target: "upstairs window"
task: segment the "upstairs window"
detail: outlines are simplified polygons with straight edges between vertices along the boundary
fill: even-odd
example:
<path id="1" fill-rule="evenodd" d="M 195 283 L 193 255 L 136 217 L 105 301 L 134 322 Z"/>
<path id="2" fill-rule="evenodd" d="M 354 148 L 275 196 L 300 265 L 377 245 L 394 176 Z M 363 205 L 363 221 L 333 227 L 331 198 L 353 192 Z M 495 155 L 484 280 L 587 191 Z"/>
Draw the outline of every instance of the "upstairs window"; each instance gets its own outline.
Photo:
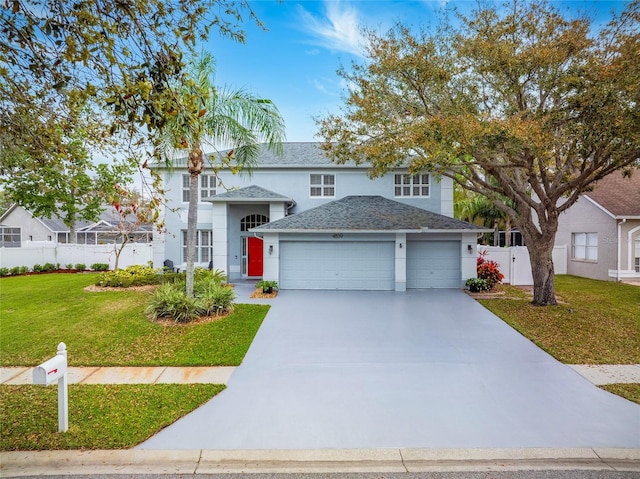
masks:
<path id="1" fill-rule="evenodd" d="M 310 174 L 310 197 L 335 197 L 335 175 L 329 174 Z"/>
<path id="2" fill-rule="evenodd" d="M 189 185 L 190 187 L 190 176 L 188 175 L 182 175 L 182 201 L 188 203 L 190 198 Z"/>
<path id="3" fill-rule="evenodd" d="M 430 193 L 430 178 L 429 174 L 412 175 L 406 174 L 395 174 L 394 183 L 394 193 L 395 197 L 428 197 Z"/>
<path id="4" fill-rule="evenodd" d="M 206 175 L 202 174 L 200 178 L 200 201 L 216 195 L 216 175 Z"/>
<path id="5" fill-rule="evenodd" d="M 200 201 L 216 195 L 216 176 L 214 175 L 201 174 L 199 184 L 199 199 Z M 184 174 L 182 177 L 182 201 L 188 204 L 190 197 L 190 175 Z"/>
<path id="6" fill-rule="evenodd" d="M 597 233 L 572 233 L 572 259 L 576 260 L 591 261 L 597 261 L 598 257 L 598 242 Z"/>

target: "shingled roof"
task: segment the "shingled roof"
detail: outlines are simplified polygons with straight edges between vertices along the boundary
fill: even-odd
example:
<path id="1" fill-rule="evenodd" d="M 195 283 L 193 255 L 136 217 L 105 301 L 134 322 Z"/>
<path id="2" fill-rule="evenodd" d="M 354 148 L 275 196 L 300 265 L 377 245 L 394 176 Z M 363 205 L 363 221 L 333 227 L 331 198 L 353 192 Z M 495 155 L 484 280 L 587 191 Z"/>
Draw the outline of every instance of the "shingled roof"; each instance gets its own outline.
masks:
<path id="1" fill-rule="evenodd" d="M 379 196 L 349 196 L 255 228 L 250 231 L 257 232 L 373 232 L 412 231 L 444 231 L 459 232 L 463 231 L 484 232 L 483 228 L 473 224 L 461 221 Z"/>
<path id="2" fill-rule="evenodd" d="M 317 142 L 286 142 L 282 144 L 283 151 L 280 155 L 269 149 L 266 144 L 260 144 L 260 151 L 257 160 L 256 168 L 323 168 L 327 167 L 336 168 L 345 167 L 352 168 L 356 167 L 368 169 L 369 165 L 364 164 L 357 166 L 352 162 L 341 165 L 334 163 L 328 158 L 320 147 L 321 143 Z M 187 157 L 173 159 L 172 163 L 174 168 L 186 167 Z M 225 157 L 229 150 L 225 150 L 218 153 L 218 154 Z M 163 164 L 155 164 L 154 167 L 161 168 L 166 166 Z M 209 155 L 214 157 L 212 163 L 215 163 L 215 153 Z M 205 161 L 205 167 L 209 167 L 209 161 Z"/>
<path id="3" fill-rule="evenodd" d="M 238 202 L 275 201 L 294 202 L 291 198 L 285 196 L 271 191 L 256 185 L 251 185 L 239 189 L 230 191 L 207 198 L 203 201 L 218 202 Z"/>
<path id="4" fill-rule="evenodd" d="M 615 172 L 598 181 L 591 192 L 585 193 L 586 196 L 603 208 L 615 217 L 640 217 L 640 169 L 635 169 L 630 177 L 625 177 L 621 171 Z"/>

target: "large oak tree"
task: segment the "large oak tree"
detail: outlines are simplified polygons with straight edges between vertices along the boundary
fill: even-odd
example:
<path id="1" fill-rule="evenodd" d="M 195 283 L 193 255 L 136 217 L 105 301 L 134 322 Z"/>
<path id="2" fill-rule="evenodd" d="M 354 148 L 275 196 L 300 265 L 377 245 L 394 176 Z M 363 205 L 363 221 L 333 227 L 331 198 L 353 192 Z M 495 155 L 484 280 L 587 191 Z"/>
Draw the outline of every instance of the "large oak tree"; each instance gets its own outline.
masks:
<path id="1" fill-rule="evenodd" d="M 85 152 L 90 156 L 135 166 L 147 152 L 155 153 L 159 140 L 158 133 L 181 104 L 170 86 L 188 80 L 183 53 L 193 53 L 198 41 L 206 38 L 212 30 L 240 41 L 245 40 L 242 28 L 243 15 L 255 18 L 246 0 L 54 0 L 5 0 L 0 2 L 0 184 L 13 199 L 28 207 L 43 209 L 37 186 L 51 184 L 56 177 L 63 177 L 71 164 L 80 160 L 72 158 L 80 138 Z M 44 208 L 57 212 L 57 201 Z M 100 177 L 100 171 L 94 170 L 93 177 Z M 16 181 L 27 176 L 30 181 Z"/>
<path id="2" fill-rule="evenodd" d="M 423 31 L 417 34 L 400 24 L 384 35 L 367 32 L 367 59 L 339 72 L 349 85 L 342 113 L 319 119 L 320 132 L 326 141 L 323 148 L 337 161 L 370 162 L 373 177 L 406 162 L 414 173 L 425 170 L 448 176 L 465 188 L 489 197 L 519 228 L 528 246 L 534 282 L 534 305 L 556 305 L 552 252 L 560 213 L 568 209 L 597 180 L 617 170 L 637 166 L 640 156 L 640 4 L 636 0 L 597 33 L 588 16 L 568 19 L 547 3 L 514 1 L 499 8 L 482 4 L 469 16 L 457 15 L 457 27 L 448 22 L 434 33 Z"/>

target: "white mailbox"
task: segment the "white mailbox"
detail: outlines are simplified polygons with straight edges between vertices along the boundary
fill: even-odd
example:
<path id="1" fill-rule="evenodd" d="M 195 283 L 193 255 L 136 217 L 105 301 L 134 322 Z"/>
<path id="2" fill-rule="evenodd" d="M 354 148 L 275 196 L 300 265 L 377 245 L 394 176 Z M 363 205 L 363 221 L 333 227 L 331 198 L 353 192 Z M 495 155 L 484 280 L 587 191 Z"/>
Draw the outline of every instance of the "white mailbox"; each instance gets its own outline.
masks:
<path id="1" fill-rule="evenodd" d="M 68 429 L 68 392 L 67 369 L 67 355 L 66 346 L 63 342 L 58 345 L 56 356 L 46 361 L 33 369 L 33 383 L 45 386 L 57 381 L 58 385 L 58 416 L 59 432 L 66 432 Z"/>
<path id="2" fill-rule="evenodd" d="M 67 358 L 63 355 L 56 355 L 33 369 L 33 384 L 44 385 L 48 385 L 61 378 L 67 371 Z"/>

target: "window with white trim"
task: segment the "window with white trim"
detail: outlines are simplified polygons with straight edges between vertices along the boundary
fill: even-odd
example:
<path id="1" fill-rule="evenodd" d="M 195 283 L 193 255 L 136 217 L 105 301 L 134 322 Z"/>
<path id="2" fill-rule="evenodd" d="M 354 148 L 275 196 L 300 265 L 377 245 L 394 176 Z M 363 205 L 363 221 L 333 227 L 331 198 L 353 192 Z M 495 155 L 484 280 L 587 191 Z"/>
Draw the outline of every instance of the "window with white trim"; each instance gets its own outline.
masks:
<path id="1" fill-rule="evenodd" d="M 203 200 L 216 195 L 216 175 L 201 174 L 199 184 L 199 201 Z M 182 177 L 182 201 L 188 204 L 190 197 L 190 175 L 184 174 Z"/>
<path id="2" fill-rule="evenodd" d="M 212 175 L 202 174 L 200 177 L 200 201 L 216 195 L 216 176 Z"/>
<path id="3" fill-rule="evenodd" d="M 185 174 L 183 175 L 182 176 L 182 201 L 188 203 L 190 198 L 190 175 L 186 174 Z"/>
<path id="4" fill-rule="evenodd" d="M 310 197 L 335 197 L 335 175 L 331 174 L 310 174 Z"/>
<path id="5" fill-rule="evenodd" d="M 394 181 L 394 193 L 395 197 L 429 197 L 430 191 L 430 174 L 424 174 L 415 175 L 405 174 L 395 174 Z"/>
<path id="6" fill-rule="evenodd" d="M 598 242 L 597 233 L 572 233 L 572 259 L 576 260 L 593 261 L 597 261 L 598 257 Z"/>
<path id="7" fill-rule="evenodd" d="M 635 272 L 640 273 L 640 238 L 639 238 L 635 240 Z"/>
<path id="8" fill-rule="evenodd" d="M 196 255 L 194 261 L 196 263 L 208 263 L 212 260 L 213 246 L 213 235 L 211 230 L 198 230 L 196 240 Z M 187 230 L 182 230 L 182 257 L 183 262 L 186 262 L 187 256 Z"/>

